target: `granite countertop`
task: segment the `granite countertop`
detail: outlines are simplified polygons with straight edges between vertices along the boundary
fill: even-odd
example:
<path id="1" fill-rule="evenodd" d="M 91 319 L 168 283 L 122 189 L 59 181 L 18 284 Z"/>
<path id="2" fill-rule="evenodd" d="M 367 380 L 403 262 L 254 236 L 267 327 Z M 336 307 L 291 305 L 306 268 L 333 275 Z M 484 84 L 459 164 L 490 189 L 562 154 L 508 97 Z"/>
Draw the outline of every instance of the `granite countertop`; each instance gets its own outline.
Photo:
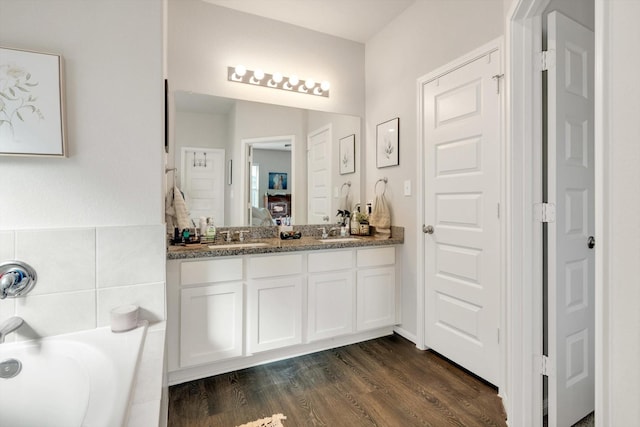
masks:
<path id="1" fill-rule="evenodd" d="M 272 227 L 258 227 L 269 229 L 250 234 L 242 243 L 237 241 L 227 244 L 220 238 L 216 238 L 215 244 L 194 244 L 178 246 L 169 245 L 167 251 L 167 259 L 171 260 L 256 254 L 277 253 L 314 250 L 337 249 L 359 247 L 395 245 L 404 243 L 404 227 L 392 227 L 391 238 L 380 239 L 373 236 L 347 236 L 342 238 L 338 236 L 331 236 L 324 241 L 315 233 L 317 229 L 312 226 L 313 232 L 309 234 L 309 226 L 305 226 L 307 233 L 302 229 L 303 237 L 299 239 L 283 240 L 278 237 L 273 237 L 275 233 Z M 250 246 L 256 243 L 260 246 Z"/>

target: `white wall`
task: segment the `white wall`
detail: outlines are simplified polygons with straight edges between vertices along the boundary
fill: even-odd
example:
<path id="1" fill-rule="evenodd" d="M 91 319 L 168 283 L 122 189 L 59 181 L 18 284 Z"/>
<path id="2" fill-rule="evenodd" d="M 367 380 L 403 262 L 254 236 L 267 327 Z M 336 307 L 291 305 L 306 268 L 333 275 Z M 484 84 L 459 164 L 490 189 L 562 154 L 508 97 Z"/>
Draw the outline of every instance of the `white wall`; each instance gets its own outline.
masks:
<path id="1" fill-rule="evenodd" d="M 109 308 L 125 303 L 137 303 L 143 307 L 143 317 L 153 321 L 164 319 L 165 246 L 162 185 L 163 171 L 162 0 L 115 1 L 111 0 L 1 0 L 0 5 L 0 39 L 3 46 L 62 54 L 65 62 L 67 121 L 69 154 L 67 159 L 0 157 L 0 261 L 17 258 L 33 265 L 38 273 L 38 283 L 28 297 L 0 301 L 0 321 L 14 314 L 23 316 L 28 324 L 19 331 L 22 339 L 107 325 Z"/>
<path id="2" fill-rule="evenodd" d="M 457 0 L 434 0 L 430 1 L 417 1 L 366 44 L 366 145 L 365 149 L 366 189 L 366 199 L 374 199 L 374 185 L 377 179 L 386 176 L 389 180 L 386 194 L 392 207 L 392 225 L 405 226 L 405 243 L 402 247 L 403 271 L 403 304 L 402 311 L 404 332 L 409 336 L 417 332 L 416 294 L 416 271 L 424 265 L 416 257 L 416 249 L 421 233 L 416 227 L 417 199 L 415 192 L 409 197 L 403 196 L 403 185 L 405 180 L 410 180 L 414 191 L 417 185 L 416 133 L 417 99 L 416 79 L 502 35 L 504 31 L 503 0 Z M 400 117 L 400 166 L 377 169 L 375 165 L 375 139 L 376 125 L 395 117 Z"/>
<path id="3" fill-rule="evenodd" d="M 637 424 L 640 417 L 640 406 L 637 401 L 640 394 L 640 366 L 637 361 L 640 350 L 640 311 L 638 307 L 640 295 L 640 195 L 637 190 L 640 179 L 640 103 L 640 85 L 637 71 L 640 67 L 640 52 L 637 47 L 640 36 L 638 21 L 640 14 L 640 1 L 606 0 L 597 2 L 603 13 L 602 20 L 596 20 L 596 37 L 603 37 L 602 51 L 603 67 L 602 71 L 604 96 L 602 108 L 604 119 L 601 129 L 604 149 L 603 170 L 604 179 L 603 198 L 600 202 L 604 219 L 604 229 L 597 246 L 604 254 L 602 267 L 604 276 L 602 287 L 603 297 L 604 358 L 598 362 L 604 365 L 604 425 L 620 426 Z"/>
<path id="4" fill-rule="evenodd" d="M 364 112 L 364 45 L 298 27 L 216 6 L 200 0 L 169 0 L 168 64 L 171 89 L 189 91 L 225 97 L 362 116 Z M 227 81 L 227 67 L 242 64 L 251 69 L 261 68 L 266 72 L 279 71 L 285 75 L 295 74 L 302 78 L 312 77 L 317 81 L 327 80 L 331 83 L 330 98 L 305 95 L 235 83 Z"/>
<path id="5" fill-rule="evenodd" d="M 121 1 L 35 0 L 3 0 L 0 4 L 0 39 L 4 46 L 62 54 L 65 61 L 67 126 L 69 159 L 0 157 L 0 199 L 14 202 L 0 204 L 0 229 L 155 224 L 163 222 L 162 175 L 163 116 L 162 61 L 162 6 L 160 0 Z"/>

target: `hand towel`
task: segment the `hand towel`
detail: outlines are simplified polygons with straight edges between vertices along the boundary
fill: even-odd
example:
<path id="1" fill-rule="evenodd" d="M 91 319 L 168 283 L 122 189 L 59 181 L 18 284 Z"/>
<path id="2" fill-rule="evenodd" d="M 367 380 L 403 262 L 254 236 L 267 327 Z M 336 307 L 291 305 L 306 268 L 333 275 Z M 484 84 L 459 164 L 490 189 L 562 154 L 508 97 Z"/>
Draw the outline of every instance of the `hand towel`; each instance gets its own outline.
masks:
<path id="1" fill-rule="evenodd" d="M 383 193 L 382 195 L 377 195 L 375 201 L 372 213 L 370 216 L 369 221 L 370 225 L 375 226 L 375 238 L 386 239 L 391 238 L 391 214 L 389 205 Z"/>

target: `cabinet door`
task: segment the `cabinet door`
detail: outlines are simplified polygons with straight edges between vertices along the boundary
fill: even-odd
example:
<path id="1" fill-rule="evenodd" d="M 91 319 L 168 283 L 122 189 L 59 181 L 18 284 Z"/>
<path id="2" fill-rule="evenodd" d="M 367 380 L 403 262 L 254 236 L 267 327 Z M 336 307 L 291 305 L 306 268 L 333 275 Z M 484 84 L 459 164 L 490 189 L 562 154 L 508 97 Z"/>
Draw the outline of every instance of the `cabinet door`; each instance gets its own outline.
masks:
<path id="1" fill-rule="evenodd" d="M 359 331 L 388 326 L 395 324 L 395 290 L 396 286 L 395 279 L 395 266 L 375 268 L 362 269 L 357 272 L 357 330 Z"/>
<path id="2" fill-rule="evenodd" d="M 249 352 L 254 353 L 283 347 L 301 343 L 302 291 L 302 279 L 298 276 L 290 276 L 271 279 L 254 280 L 249 283 L 248 290 Z"/>
<path id="3" fill-rule="evenodd" d="M 220 284 L 183 289 L 181 293 L 180 366 L 184 367 L 211 362 L 242 355 L 243 319 L 243 282 L 234 283 Z"/>
<path id="4" fill-rule="evenodd" d="M 308 340 L 312 341 L 329 338 L 354 332 L 355 299 L 354 273 L 350 271 L 341 272 L 310 275 L 308 281 Z"/>

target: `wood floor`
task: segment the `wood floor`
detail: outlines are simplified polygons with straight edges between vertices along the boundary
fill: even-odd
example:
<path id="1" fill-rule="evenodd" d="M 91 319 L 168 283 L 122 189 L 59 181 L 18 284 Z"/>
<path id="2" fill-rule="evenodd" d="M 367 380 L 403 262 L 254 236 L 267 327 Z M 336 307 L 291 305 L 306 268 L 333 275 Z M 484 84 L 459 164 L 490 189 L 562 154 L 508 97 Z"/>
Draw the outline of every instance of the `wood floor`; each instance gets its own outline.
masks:
<path id="1" fill-rule="evenodd" d="M 182 384 L 170 387 L 169 396 L 169 427 L 231 427 L 278 413 L 284 414 L 287 418 L 283 423 L 285 427 L 315 426 L 349 427 L 364 426 L 404 427 L 411 426 L 506 426 L 504 409 L 495 389 L 432 352 L 417 350 L 414 344 L 396 335 L 378 339 Z"/>

